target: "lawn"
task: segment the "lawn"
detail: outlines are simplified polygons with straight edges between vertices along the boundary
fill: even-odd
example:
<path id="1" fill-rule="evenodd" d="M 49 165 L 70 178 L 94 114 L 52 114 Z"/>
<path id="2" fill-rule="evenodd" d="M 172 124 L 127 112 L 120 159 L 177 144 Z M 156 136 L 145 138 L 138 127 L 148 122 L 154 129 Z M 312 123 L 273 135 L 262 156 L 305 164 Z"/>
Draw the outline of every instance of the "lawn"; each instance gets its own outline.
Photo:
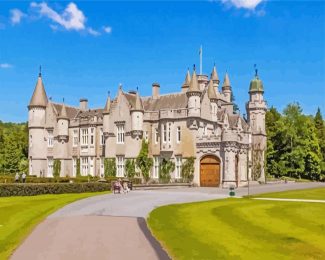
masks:
<path id="1" fill-rule="evenodd" d="M 173 205 L 161 207 L 152 211 L 148 219 L 149 226 L 153 233 L 166 249 L 173 259 L 325 259 L 325 203 L 314 203 L 267 201 L 262 201 L 245 198 L 240 199 L 230 198 L 228 199 L 194 203 Z M 278 195 L 274 194 L 267 194 L 267 197 L 278 197 L 324 199 L 325 188 L 311 190 L 284 192 Z"/>
<path id="2" fill-rule="evenodd" d="M 267 193 L 259 195 L 255 195 L 254 197 L 275 198 L 281 198 L 298 199 L 325 200 L 325 188 L 317 188 L 313 189 L 297 190 L 281 192 L 273 193 Z"/>
<path id="3" fill-rule="evenodd" d="M 50 195 L 6 197 L 0 198 L 0 259 L 7 259 L 13 251 L 33 229 L 37 224 L 43 220 L 46 216 L 67 204 L 80 199 L 96 195 L 108 193 L 106 192 L 94 192 L 92 193 L 68 194 Z"/>

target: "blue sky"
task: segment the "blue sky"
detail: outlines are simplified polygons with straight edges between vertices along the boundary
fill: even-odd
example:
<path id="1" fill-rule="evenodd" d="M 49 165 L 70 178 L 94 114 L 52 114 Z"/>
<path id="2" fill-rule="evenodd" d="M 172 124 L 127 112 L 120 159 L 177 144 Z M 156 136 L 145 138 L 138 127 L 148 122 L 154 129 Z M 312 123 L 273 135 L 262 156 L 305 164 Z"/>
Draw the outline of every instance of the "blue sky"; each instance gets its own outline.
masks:
<path id="1" fill-rule="evenodd" d="M 178 92 L 184 79 L 187 68 L 199 63 L 198 47 L 203 44 L 203 73 L 210 74 L 215 61 L 221 82 L 227 69 L 229 73 L 232 88 L 242 113 L 247 100 L 249 83 L 254 74 L 253 64 L 258 64 L 260 78 L 264 81 L 266 99 L 269 106 L 273 105 L 281 111 L 288 103 L 296 101 L 300 103 L 306 113 L 314 114 L 319 106 L 325 115 L 325 1 L 274 1 L 252 0 L 224 0 L 220 1 L 119 2 L 103 1 L 78 1 L 70 2 L 58 1 L 42 2 L 20 1 L 0 1 L 0 121 L 27 121 L 27 107 L 36 82 L 39 65 L 42 65 L 43 78 L 47 93 L 54 101 L 61 102 L 64 96 L 67 104 L 78 105 L 80 97 L 88 97 L 90 107 L 104 107 L 107 91 L 111 91 L 111 96 L 115 96 L 119 83 L 123 84 L 123 90 L 135 89 L 138 85 L 141 95 L 150 95 L 152 82 L 160 82 L 162 93 Z"/>

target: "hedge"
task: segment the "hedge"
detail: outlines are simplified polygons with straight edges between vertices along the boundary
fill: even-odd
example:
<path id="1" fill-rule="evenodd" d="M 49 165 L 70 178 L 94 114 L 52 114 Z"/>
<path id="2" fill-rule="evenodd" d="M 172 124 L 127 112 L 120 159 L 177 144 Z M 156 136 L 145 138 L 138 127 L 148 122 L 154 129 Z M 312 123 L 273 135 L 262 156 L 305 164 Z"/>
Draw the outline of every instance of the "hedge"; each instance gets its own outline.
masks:
<path id="1" fill-rule="evenodd" d="M 42 183 L 36 184 L 30 183 L 20 184 L 22 183 L 8 184 L 0 184 L 0 197 L 19 196 L 31 196 L 45 194 L 54 194 L 71 193 L 94 192 L 106 191 L 110 190 L 110 183 L 105 183 L 91 182 L 89 183 Z"/>

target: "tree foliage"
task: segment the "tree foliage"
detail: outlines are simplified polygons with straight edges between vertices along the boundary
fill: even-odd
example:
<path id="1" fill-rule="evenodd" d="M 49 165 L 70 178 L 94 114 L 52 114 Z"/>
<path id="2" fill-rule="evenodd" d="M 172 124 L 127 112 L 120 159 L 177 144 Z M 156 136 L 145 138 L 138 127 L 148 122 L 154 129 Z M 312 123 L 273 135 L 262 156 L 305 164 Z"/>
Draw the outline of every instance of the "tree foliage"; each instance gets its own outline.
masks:
<path id="1" fill-rule="evenodd" d="M 134 159 L 127 159 L 125 163 L 125 168 L 126 176 L 129 178 L 133 178 L 137 175 L 136 168 L 136 163 Z"/>
<path id="2" fill-rule="evenodd" d="M 194 165 L 195 157 L 189 157 L 191 158 L 187 158 L 185 162 L 182 165 L 182 171 L 181 169 L 182 178 L 187 182 L 191 182 L 193 180 L 194 176 Z"/>
<path id="3" fill-rule="evenodd" d="M 104 161 L 104 171 L 105 177 L 115 177 L 116 175 L 116 159 L 114 158 L 105 158 Z"/>
<path id="4" fill-rule="evenodd" d="M 55 159 L 53 163 L 53 177 L 56 177 L 54 178 L 60 177 L 61 167 L 61 161 L 59 159 Z"/>
<path id="5" fill-rule="evenodd" d="M 175 163 L 169 159 L 167 159 L 163 158 L 160 163 L 159 168 L 159 179 L 164 183 L 169 183 L 171 178 L 171 174 L 175 169 Z"/>
<path id="6" fill-rule="evenodd" d="M 281 115 L 273 106 L 266 114 L 267 143 L 266 164 L 267 174 L 278 177 L 285 176 L 297 178 L 305 178 L 313 180 L 322 180 L 325 176 L 321 171 L 321 165 L 324 160 L 321 149 L 322 141 L 322 135 L 325 129 L 319 109 L 315 117 L 304 115 L 300 106 L 298 103 L 288 104 Z"/>
<path id="7" fill-rule="evenodd" d="M 153 159 L 149 157 L 149 143 L 144 140 L 142 140 L 141 150 L 140 151 L 137 158 L 136 159 L 136 164 L 138 168 L 139 168 L 142 175 L 142 176 L 146 182 L 148 182 L 150 178 L 150 171 L 153 165 Z"/>

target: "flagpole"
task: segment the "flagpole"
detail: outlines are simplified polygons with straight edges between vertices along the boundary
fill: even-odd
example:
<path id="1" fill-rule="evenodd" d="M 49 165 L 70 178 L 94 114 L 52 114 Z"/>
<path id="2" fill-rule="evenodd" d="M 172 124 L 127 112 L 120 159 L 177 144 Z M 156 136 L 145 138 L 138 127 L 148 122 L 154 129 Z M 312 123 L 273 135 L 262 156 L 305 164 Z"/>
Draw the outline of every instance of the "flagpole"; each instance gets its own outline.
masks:
<path id="1" fill-rule="evenodd" d="M 200 75 L 202 75 L 202 44 L 200 47 Z"/>

